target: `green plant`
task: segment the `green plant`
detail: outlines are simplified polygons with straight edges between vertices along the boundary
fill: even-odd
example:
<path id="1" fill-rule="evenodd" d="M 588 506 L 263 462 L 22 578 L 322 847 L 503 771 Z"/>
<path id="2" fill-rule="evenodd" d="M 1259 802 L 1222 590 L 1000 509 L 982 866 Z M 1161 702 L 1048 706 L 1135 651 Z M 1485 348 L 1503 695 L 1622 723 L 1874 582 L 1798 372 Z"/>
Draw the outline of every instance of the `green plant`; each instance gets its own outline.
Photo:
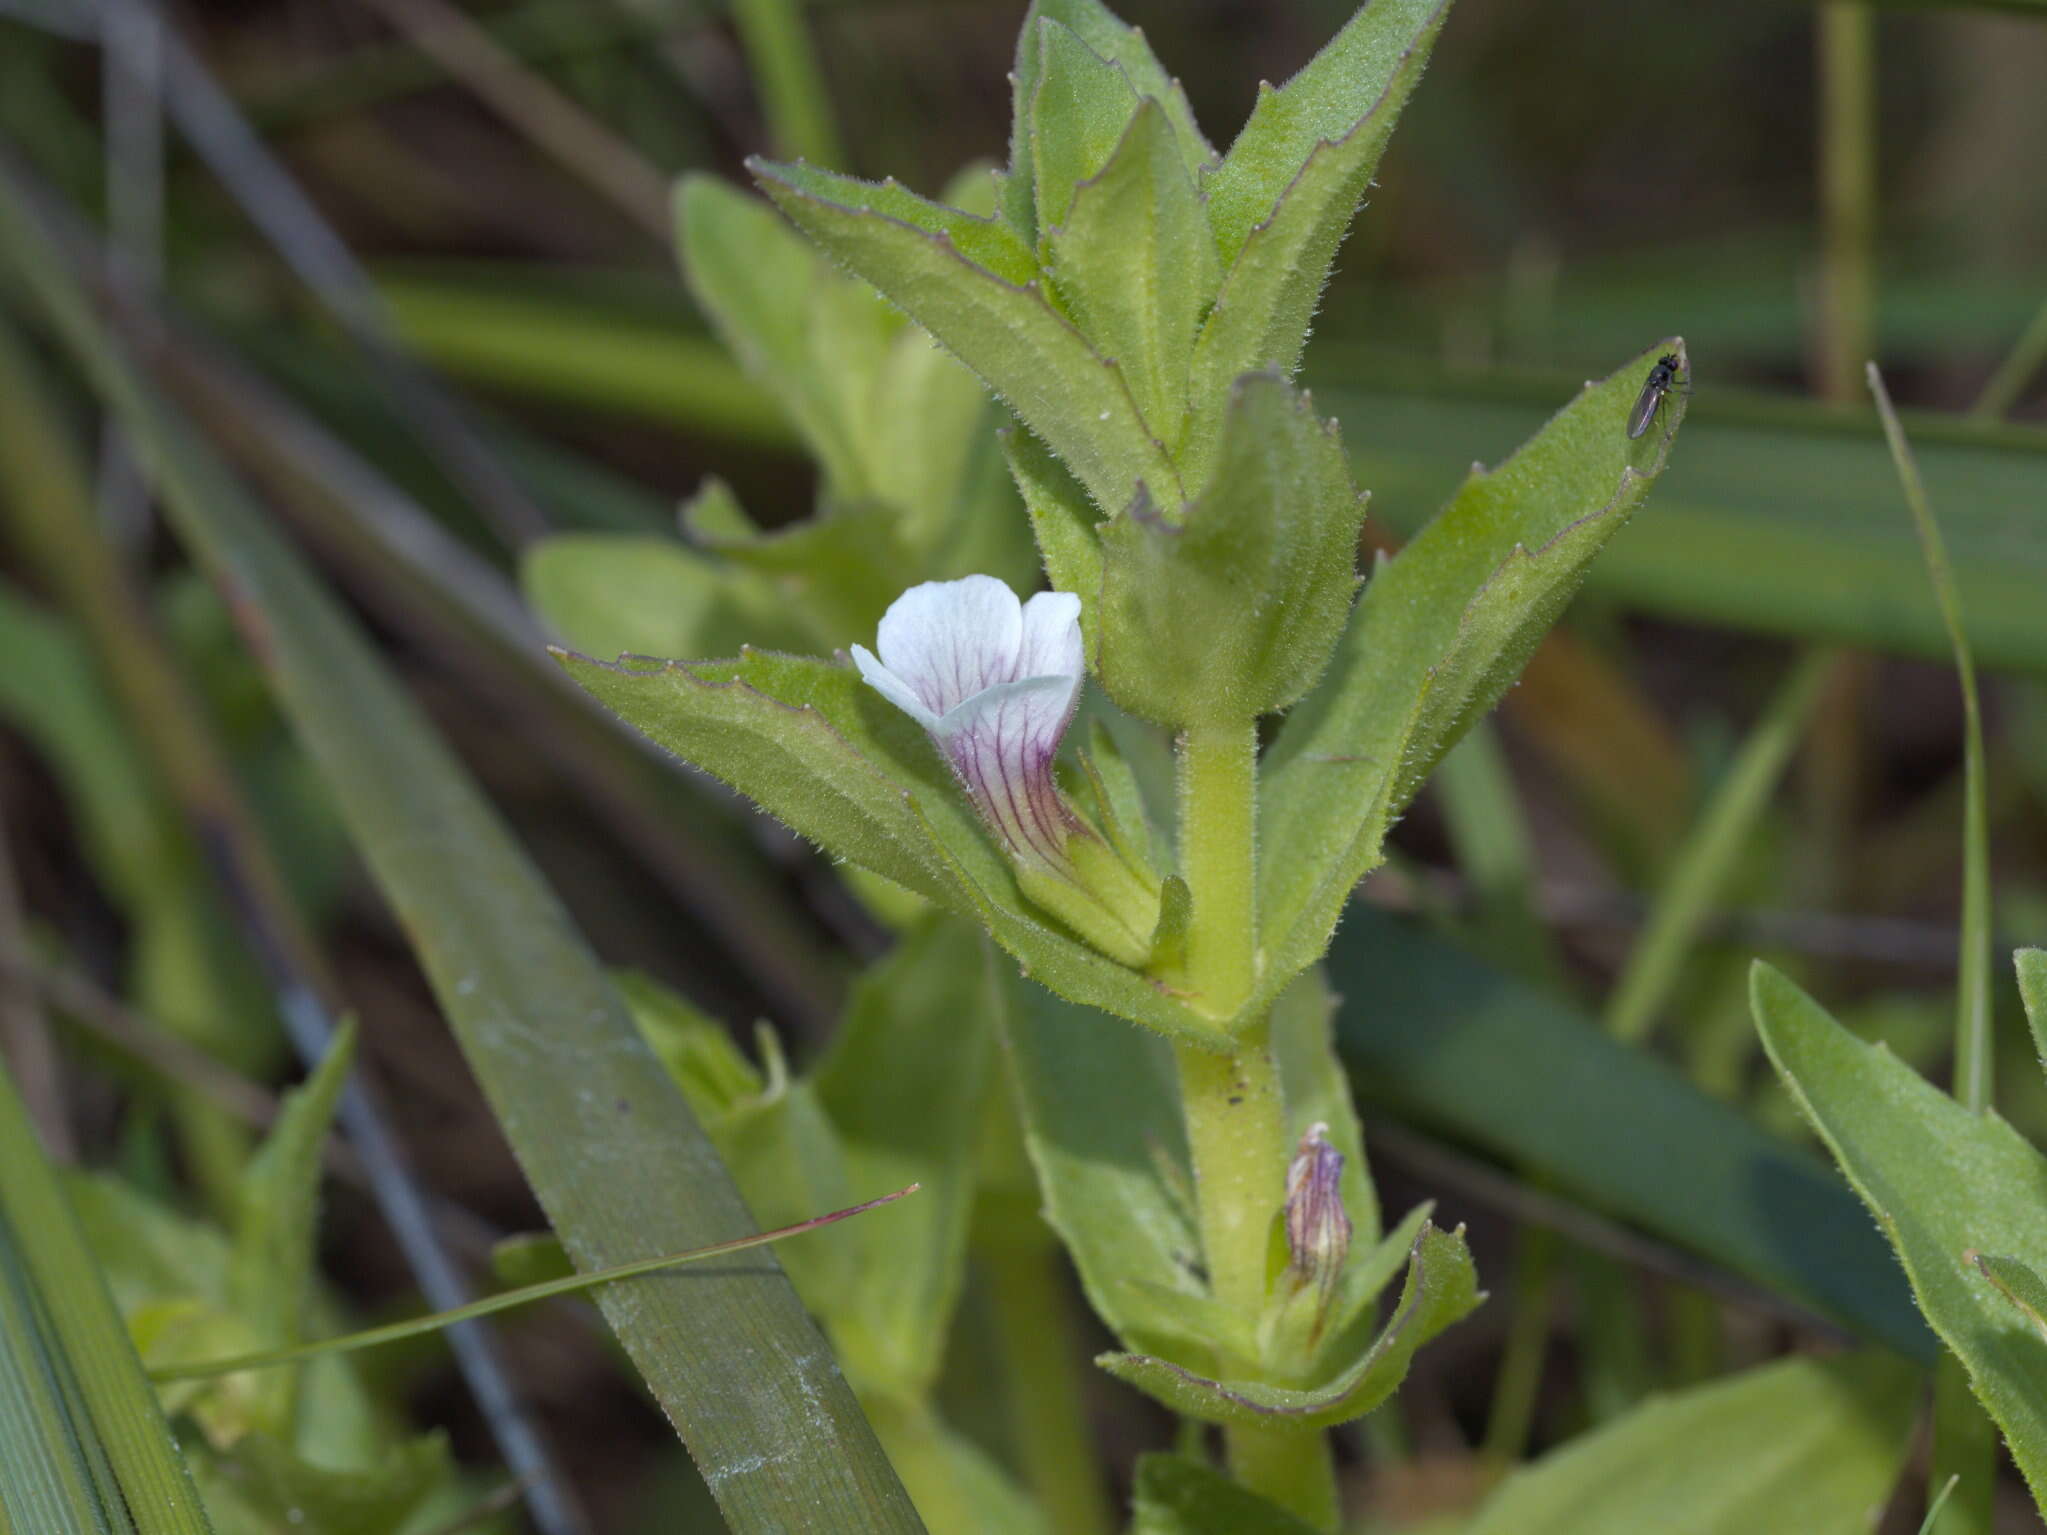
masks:
<path id="1" fill-rule="evenodd" d="M 880 637 L 848 664 L 749 650 L 732 662 L 562 656 L 579 683 L 662 745 L 729 782 L 827 851 L 989 932 L 1032 981 L 1009 1016 L 1026 1133 L 1053 1220 L 1125 1350 L 1102 1364 L 1189 1418 L 1221 1424 L 1236 1479 L 1319 1528 L 1337 1517 L 1324 1428 L 1370 1412 L 1395 1389 L 1415 1349 L 1480 1301 L 1464 1242 L 1415 1215 L 1384 1239 L 1315 969 L 1354 884 L 1380 861 L 1384 832 L 1446 750 L 1500 696 L 1599 548 L 1626 522 L 1664 462 L 1684 408 L 1680 397 L 1639 444 L 1623 431 L 1642 378 L 1666 341 L 1589 388 L 1504 466 L 1474 473 L 1435 522 L 1361 585 L 1354 563 L 1364 506 L 1335 428 L 1291 382 L 1328 269 L 1445 16 L 1442 3 L 1375 3 L 1281 90 L 1268 89 L 1228 153 L 1213 151 L 1143 37 L 1090 0 L 1040 0 L 1019 40 L 1011 160 L 977 210 L 799 165 L 754 164 L 760 186 L 828 258 L 888 297 L 1011 407 L 1008 459 L 1054 590 L 1023 603 L 985 567 L 877 602 L 970 535 L 959 519 L 1000 510 L 907 482 L 875 426 L 904 409 L 892 363 L 925 344 L 730 192 L 695 182 L 681 200 L 691 282 L 756 378 L 782 400 L 824 469 L 819 517 L 777 537 L 783 623 L 711 615 L 755 607 L 762 543 L 722 540 L 733 509 L 714 488 L 687 515 L 716 566 L 674 556 L 675 586 L 641 585 L 631 607 L 673 654 L 678 612 L 707 615 L 685 631 L 787 643 L 789 614 L 808 615 L 810 644 Z M 621 626 L 549 593 L 606 591 L 596 563 L 628 550 L 587 541 L 536 553 L 528 584 L 569 635 Z M 1129 765 L 1168 741 L 1177 767 L 1170 806 Z M 1086 675 L 1100 683 L 1086 746 L 1059 758 Z M 1382 1330 L 1377 1295 L 1406 1261 L 1409 1275 Z M 1133 1176 L 1126 1158 L 1144 1144 L 1166 1160 Z M 923 463 L 955 461 L 926 425 Z"/>

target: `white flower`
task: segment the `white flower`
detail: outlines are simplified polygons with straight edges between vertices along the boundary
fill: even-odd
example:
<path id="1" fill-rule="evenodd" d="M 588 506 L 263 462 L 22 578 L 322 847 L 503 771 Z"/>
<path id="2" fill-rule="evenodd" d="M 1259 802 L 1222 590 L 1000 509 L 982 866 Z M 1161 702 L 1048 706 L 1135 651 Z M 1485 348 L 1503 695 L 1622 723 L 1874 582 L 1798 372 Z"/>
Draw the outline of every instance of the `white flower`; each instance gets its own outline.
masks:
<path id="1" fill-rule="evenodd" d="M 1004 581 L 977 574 L 955 581 L 925 583 L 909 589 L 893 603 L 879 624 L 876 655 L 856 643 L 851 655 L 865 680 L 920 724 L 942 751 L 983 817 L 1017 856 L 1063 866 L 1067 837 L 1075 824 L 1053 781 L 1053 761 L 1075 709 L 1085 672 L 1078 596 L 1045 591 L 1022 604 Z"/>

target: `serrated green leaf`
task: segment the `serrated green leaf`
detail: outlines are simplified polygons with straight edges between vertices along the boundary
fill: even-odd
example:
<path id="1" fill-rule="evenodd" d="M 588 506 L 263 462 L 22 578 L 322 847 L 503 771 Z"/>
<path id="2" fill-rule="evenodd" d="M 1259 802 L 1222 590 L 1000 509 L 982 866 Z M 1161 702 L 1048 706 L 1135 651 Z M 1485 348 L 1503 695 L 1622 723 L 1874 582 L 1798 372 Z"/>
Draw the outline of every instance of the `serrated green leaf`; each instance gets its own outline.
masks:
<path id="1" fill-rule="evenodd" d="M 1121 67 L 1132 89 L 1140 96 L 1158 100 L 1168 112 L 1183 159 L 1191 174 L 1215 161 L 1215 153 L 1202 136 L 1180 84 L 1166 75 L 1139 29 L 1125 24 L 1097 0 L 1034 0 L 1020 31 L 1012 75 L 1012 122 L 1010 167 L 996 179 L 1002 217 L 1027 240 L 1035 241 L 1040 233 L 1035 216 L 1035 177 L 1031 147 L 1031 105 L 1036 97 L 1040 56 L 1036 23 L 1044 17 L 1070 28 L 1095 54 Z"/>
<path id="2" fill-rule="evenodd" d="M 1314 1527 L 1247 1489 L 1219 1470 L 1179 1454 L 1152 1453 L 1139 1457 L 1133 1494 L 1133 1535 L 1313 1535 Z"/>
<path id="3" fill-rule="evenodd" d="M 1036 270 L 1008 259 L 998 271 L 978 262 L 959 230 L 981 227 L 965 215 L 954 215 L 951 228 L 914 224 L 897 211 L 897 200 L 874 196 L 875 187 L 808 170 L 753 161 L 751 167 L 763 188 L 829 255 L 880 289 L 990 386 L 1073 471 L 1102 508 L 1121 509 L 1140 482 L 1178 494 L 1177 473 L 1139 411 L 1123 373 L 1094 351 L 1076 328 L 1045 299 Z M 1011 241 L 1006 226 L 990 224 Z"/>
<path id="4" fill-rule="evenodd" d="M 557 654 L 562 666 L 597 700 L 664 748 L 748 794 L 798 833 L 944 906 L 959 901 L 912 805 L 913 797 L 927 798 L 937 818 L 965 817 L 941 765 L 915 724 L 865 688 L 849 666 L 750 650 L 734 661 L 695 663 L 625 660 L 612 664 L 569 653 Z"/>
<path id="5" fill-rule="evenodd" d="M 629 653 L 663 657 L 711 653 L 751 640 L 763 644 L 799 642 L 802 631 L 794 624 L 765 617 L 753 624 L 753 603 L 734 604 L 734 577 L 674 538 L 614 533 L 567 533 L 539 539 L 522 554 L 521 583 L 527 602 L 567 645 L 602 657 Z M 757 601 L 764 615 L 773 607 L 764 594 Z"/>
<path id="6" fill-rule="evenodd" d="M 1176 517 L 1137 506 L 1102 526 L 1103 580 L 1094 616 L 1097 671 L 1109 695 L 1132 713 L 1172 727 L 1241 721 L 1286 707 L 1314 685 L 1342 633 L 1357 587 L 1355 551 L 1364 511 L 1334 424 L 1319 420 L 1295 391 L 1275 374 L 1241 379 L 1232 392 L 1217 471 L 1201 498 Z"/>
<path id="7" fill-rule="evenodd" d="M 1759 962 L 1751 979 L 1755 1019 L 1773 1063 L 1896 1249 L 1923 1315 L 1967 1369 L 1971 1385 L 2000 1428 L 2036 1499 L 2047 1507 L 2047 1345 L 1971 1260 L 1980 1250 L 2008 1254 L 2038 1270 L 2047 1270 L 2047 1208 L 2039 1194 L 2047 1184 L 2047 1160 L 1992 1111 L 1973 1114 L 1880 1046 L 1862 1044 L 1783 974 Z"/>
<path id="8" fill-rule="evenodd" d="M 285 1348 L 300 1343 L 315 1276 L 315 1244 L 325 1142 L 355 1054 L 356 1032 L 352 1020 L 337 1031 L 321 1064 L 300 1087 L 287 1095 L 272 1131 L 249 1164 L 238 1194 L 229 1294 L 237 1315 L 249 1325 L 256 1348 Z M 287 1369 L 268 1372 L 255 1383 L 257 1421 L 270 1433 L 289 1441 L 293 1430 L 298 1371 Z"/>
<path id="9" fill-rule="evenodd" d="M 1207 183 L 1210 216 L 1226 263 L 1234 263 L 1254 228 L 1268 219 L 1320 144 L 1342 140 L 1385 104 L 1397 116 L 1447 10 L 1447 0 L 1371 0 L 1284 88 L 1262 87 L 1251 117 Z M 1372 166 L 1366 163 L 1354 196 L 1361 195 Z"/>
<path id="10" fill-rule="evenodd" d="M 1139 99 L 1124 72 L 1093 51 L 1069 27 L 1041 15 L 1026 25 L 1038 52 L 1034 91 L 1029 101 L 1036 227 L 1041 251 L 1045 250 L 1073 207 L 1077 188 L 1103 171 L 1138 111 Z"/>
<path id="11" fill-rule="evenodd" d="M 390 1535 L 447 1482 L 453 1467 L 444 1437 L 434 1433 L 391 1448 L 374 1467 L 338 1469 L 312 1463 L 279 1440 L 257 1432 L 244 1437 L 229 1450 L 205 1457 L 200 1479 L 210 1505 L 222 1508 L 223 1535 L 238 1535 L 239 1530 L 303 1530 L 308 1535 Z"/>
<path id="12" fill-rule="evenodd" d="M 1425 1343 L 1466 1316 L 1484 1300 L 1461 1229 L 1447 1234 L 1424 1222 L 1411 1249 L 1408 1278 L 1391 1320 L 1370 1347 L 1327 1382 L 1306 1391 L 1248 1381 L 1211 1381 L 1165 1359 L 1132 1354 L 1102 1355 L 1096 1362 L 1114 1376 L 1150 1394 L 1176 1412 L 1201 1421 L 1248 1426 L 1327 1427 L 1367 1415 L 1395 1391 L 1405 1376 L 1414 1353 Z"/>
<path id="13" fill-rule="evenodd" d="M 1191 1177 L 1172 1054 L 1164 1041 L 1063 1002 L 1034 987 L 1011 985 L 1004 1023 L 1029 1155 L 1043 1193 L 1046 1218 L 1065 1242 L 1094 1312 L 1129 1349 L 1177 1349 L 1183 1332 L 1173 1296 L 1204 1303 L 1208 1295 L 1198 1273 L 1200 1245 L 1193 1221 Z"/>
<path id="14" fill-rule="evenodd" d="M 706 1125 L 712 1125 L 762 1094 L 767 1088 L 760 1071 L 741 1053 L 723 1024 L 650 976 L 634 971 L 614 971 L 613 977 L 643 1038 L 684 1093 L 693 1113 Z"/>
<path id="15" fill-rule="evenodd" d="M 1013 505 L 990 434 L 994 413 L 980 382 L 918 327 L 905 324 L 864 282 L 841 273 L 763 200 L 703 176 L 684 179 L 678 194 L 679 246 L 693 291 L 726 343 L 791 416 L 821 467 L 825 509 L 882 501 L 900 512 L 900 526 L 867 558 L 870 565 L 894 560 L 898 544 L 908 544 L 918 558 L 895 566 L 895 582 L 987 572 L 1026 585 L 1034 562 L 1012 514 Z M 699 647 L 658 652 L 671 655 L 707 653 Z M 766 634 L 738 638 L 774 643 Z"/>
<path id="16" fill-rule="evenodd" d="M 1197 331 L 1212 299 L 1220 273 L 1213 237 L 1163 108 L 1151 101 L 1142 103 L 1100 173 L 1080 183 L 1067 218 L 1047 234 L 1048 269 L 1063 303 L 1097 351 L 1119 363 L 1147 423 L 1170 450 L 1179 442 L 1186 412 Z"/>
<path id="17" fill-rule="evenodd" d="M 797 616 L 813 648 L 837 648 L 871 636 L 887 608 L 903 590 L 906 574 L 917 571 L 921 562 L 902 534 L 903 515 L 893 503 L 879 501 L 827 504 L 815 516 L 765 533 L 746 525 L 718 524 L 704 519 L 702 495 L 685 516 L 685 528 L 702 548 L 764 579 L 781 611 Z M 727 502 L 731 492 L 720 487 Z"/>
<path id="18" fill-rule="evenodd" d="M 2006 1255 L 1976 1253 L 1970 1256 L 1978 1269 L 2005 1299 L 2024 1316 L 2043 1340 L 2047 1342 L 2047 1281 L 2020 1259 Z"/>
<path id="19" fill-rule="evenodd" d="M 1327 1379 L 1371 1347 L 1377 1329 L 1378 1298 L 1406 1265 L 1422 1230 L 1431 1220 L 1436 1204 L 1432 1199 L 1413 1207 L 1390 1231 L 1360 1252 L 1356 1240 L 1330 1300 L 1321 1343 L 1315 1348 L 1305 1379 Z"/>
<path id="20" fill-rule="evenodd" d="M 1902 1466 L 1922 1377 L 1887 1353 L 1868 1351 L 1829 1358 L 1791 1358 L 1681 1393 L 1656 1399 L 1518 1471 L 1485 1503 L 1462 1535 L 1757 1535 L 1861 1535 L 1875 1526 Z"/>
<path id="21" fill-rule="evenodd" d="M 966 1239 L 975 1181 L 974 1164 L 1002 1002 L 1001 983 L 982 935 L 955 919 L 932 916 L 912 931 L 858 982 L 830 1050 L 813 1078 L 819 1103 L 842 1137 L 852 1188 L 884 1190 L 922 1183 L 919 1196 L 844 1226 L 868 1255 L 854 1286 L 833 1309 L 835 1342 L 857 1382 L 873 1382 L 899 1396 L 927 1397 L 936 1380 L 964 1272 Z"/>
<path id="22" fill-rule="evenodd" d="M 1021 592 L 1037 583 L 1040 566 L 996 437 L 998 409 L 978 379 L 919 327 L 904 327 L 873 386 L 868 435 L 871 467 L 881 497 L 903 510 L 902 538 L 920 553 L 919 573 L 926 579 L 955 579 L 972 573 L 994 574 Z"/>
<path id="23" fill-rule="evenodd" d="M 1045 1517 L 1008 1474 L 986 1451 L 922 1404 L 877 1399 L 869 1409 L 881 1441 L 912 1492 L 927 1528 L 942 1535 L 1062 1535 L 1047 1528 Z"/>
<path id="24" fill-rule="evenodd" d="M 2047 1069 L 2047 950 L 2027 948 L 2016 951 L 2014 957 L 2020 992 L 2036 1054 L 2040 1059 L 2043 1069 Z"/>
<path id="25" fill-rule="evenodd" d="M 838 496 L 855 497 L 871 493 L 859 430 L 865 409 L 848 409 L 851 388 L 874 372 L 900 324 L 864 287 L 841 278 L 764 202 L 710 176 L 694 173 L 681 179 L 676 191 L 677 247 L 689 288 L 726 347 L 785 410 L 823 470 L 826 485 Z"/>
<path id="26" fill-rule="evenodd" d="M 1270 368 L 1292 377 L 1335 258 L 1447 13 L 1449 0 L 1373 0 L 1301 75 L 1281 91 L 1265 96 L 1207 190 L 1211 223 L 1227 264 L 1225 277 L 1194 349 L 1189 396 L 1195 415 L 1185 437 L 1191 454 L 1203 454 L 1228 384 L 1244 373 Z M 1203 457 L 1186 465 L 1190 484 L 1204 483 Z"/>
<path id="27" fill-rule="evenodd" d="M 1078 479 L 1032 432 L 1020 427 L 1004 432 L 1003 441 L 1008 465 L 1027 510 L 1051 587 L 1073 593 L 1082 599 L 1082 628 L 1093 655 L 1096 617 L 1102 581 L 1102 551 L 1098 528 L 1102 514 Z"/>
<path id="28" fill-rule="evenodd" d="M 849 665 L 752 651 L 737 660 L 702 663 L 601 662 L 565 653 L 561 663 L 596 699 L 666 749 L 747 793 L 772 814 L 831 851 L 981 924 L 1042 983 L 1065 997 L 1206 1047 L 1222 1048 L 1226 1038 L 1212 1024 L 1183 1007 L 1155 983 L 1066 934 L 1023 899 L 1010 866 L 989 840 L 919 728 L 863 684 Z"/>
<path id="29" fill-rule="evenodd" d="M 1034 250 L 998 219 L 978 216 L 918 195 L 891 178 L 874 183 L 804 164 L 784 164 L 754 156 L 746 165 L 766 194 L 836 262 L 872 284 L 916 318 L 914 309 L 891 294 L 888 286 L 867 274 L 849 253 L 820 238 L 795 208 L 811 203 L 823 204 L 841 212 L 865 214 L 920 233 L 970 267 L 1014 288 L 1028 286 L 1041 275 Z"/>
<path id="30" fill-rule="evenodd" d="M 1627 522 L 1663 465 L 1683 411 L 1682 397 L 1665 409 L 1662 431 L 1633 443 L 1625 435 L 1626 418 L 1653 358 L 1683 345 L 1669 341 L 1585 390 L 1517 453 L 1493 471 L 1474 471 L 1447 507 L 1402 552 L 1372 575 L 1325 681 L 1287 720 L 1262 765 L 1259 902 L 1266 950 L 1265 992 L 1270 995 L 1321 953 L 1351 888 L 1378 862 L 1384 830 L 1470 721 L 1492 706 L 1575 589 L 1588 563 Z"/>

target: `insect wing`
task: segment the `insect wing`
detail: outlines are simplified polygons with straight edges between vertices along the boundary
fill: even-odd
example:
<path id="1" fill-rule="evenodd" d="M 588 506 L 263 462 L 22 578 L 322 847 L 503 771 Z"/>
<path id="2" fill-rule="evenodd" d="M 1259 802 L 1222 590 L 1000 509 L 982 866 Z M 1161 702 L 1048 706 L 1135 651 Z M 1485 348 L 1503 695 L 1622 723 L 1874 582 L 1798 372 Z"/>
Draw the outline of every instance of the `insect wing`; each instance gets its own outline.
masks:
<path id="1" fill-rule="evenodd" d="M 1629 439 L 1639 439 L 1647 430 L 1669 388 L 1669 381 L 1661 365 L 1653 370 L 1637 398 L 1628 421 L 1626 434 Z"/>

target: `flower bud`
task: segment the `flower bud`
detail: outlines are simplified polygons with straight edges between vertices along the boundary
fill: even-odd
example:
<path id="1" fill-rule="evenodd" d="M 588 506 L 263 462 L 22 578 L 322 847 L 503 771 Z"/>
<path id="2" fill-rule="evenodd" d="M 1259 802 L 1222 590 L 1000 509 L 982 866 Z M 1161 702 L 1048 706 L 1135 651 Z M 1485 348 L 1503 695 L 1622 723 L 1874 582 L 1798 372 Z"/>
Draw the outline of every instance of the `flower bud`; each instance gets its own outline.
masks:
<path id="1" fill-rule="evenodd" d="M 1327 1139 L 1328 1124 L 1317 1121 L 1303 1134 L 1288 1170 L 1284 1217 L 1290 1258 L 1289 1271 L 1298 1287 L 1314 1286 L 1318 1293 L 1318 1314 L 1327 1305 L 1346 1258 L 1354 1227 L 1341 1199 L 1340 1184 L 1345 1158 Z"/>

